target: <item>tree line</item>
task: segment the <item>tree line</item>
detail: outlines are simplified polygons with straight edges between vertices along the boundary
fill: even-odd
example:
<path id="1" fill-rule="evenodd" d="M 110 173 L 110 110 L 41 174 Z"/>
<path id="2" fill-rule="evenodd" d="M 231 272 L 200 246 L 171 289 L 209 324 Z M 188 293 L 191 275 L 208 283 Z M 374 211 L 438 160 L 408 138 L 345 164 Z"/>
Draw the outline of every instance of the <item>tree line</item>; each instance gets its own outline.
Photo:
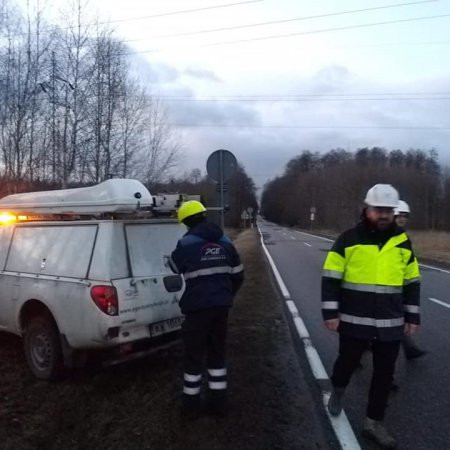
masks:
<path id="1" fill-rule="evenodd" d="M 333 149 L 324 154 L 315 153 L 306 150 L 288 162 L 282 175 L 268 182 L 264 188 L 261 201 L 261 212 L 268 220 L 292 226 L 296 225 L 306 228 L 314 227 L 323 229 L 340 230 L 352 225 L 358 220 L 362 210 L 364 197 L 368 189 L 376 183 L 390 183 L 399 191 L 401 199 L 407 202 L 411 208 L 410 228 L 429 230 L 450 230 L 450 171 L 439 163 L 438 154 L 435 150 L 411 149 L 406 151 L 375 148 L 361 148 L 354 152 L 350 152 L 343 149 Z M 311 211 L 315 211 L 314 221 L 311 221 Z"/>
<path id="2" fill-rule="evenodd" d="M 113 30 L 84 13 L 81 0 L 74 0 L 56 25 L 45 22 L 42 10 L 22 12 L 8 0 L 2 0 L 0 7 L 0 195 L 37 188 L 56 188 L 97 183 L 112 177 L 135 177 L 148 184 L 162 179 L 175 164 L 181 148 L 179 139 L 167 124 L 165 106 L 151 94 L 140 78 L 139 71 L 129 55 L 130 49 L 114 35 Z"/>
<path id="3" fill-rule="evenodd" d="M 225 204 L 226 208 L 225 213 L 225 226 L 232 227 L 239 227 L 243 225 L 243 221 L 241 218 L 242 211 L 252 207 L 255 217 L 258 209 L 258 204 L 256 196 L 256 188 L 254 182 L 247 174 L 243 166 L 238 165 L 237 171 L 231 179 L 226 182 Z M 220 206 L 219 193 L 217 189 L 217 183 L 207 176 L 203 176 L 201 170 L 197 168 L 188 173 L 177 178 L 173 178 L 166 182 L 161 182 L 150 184 L 150 191 L 152 194 L 163 193 L 178 193 L 200 195 L 203 202 L 208 207 Z M 219 212 L 209 211 L 208 218 L 215 222 L 220 224 Z"/>

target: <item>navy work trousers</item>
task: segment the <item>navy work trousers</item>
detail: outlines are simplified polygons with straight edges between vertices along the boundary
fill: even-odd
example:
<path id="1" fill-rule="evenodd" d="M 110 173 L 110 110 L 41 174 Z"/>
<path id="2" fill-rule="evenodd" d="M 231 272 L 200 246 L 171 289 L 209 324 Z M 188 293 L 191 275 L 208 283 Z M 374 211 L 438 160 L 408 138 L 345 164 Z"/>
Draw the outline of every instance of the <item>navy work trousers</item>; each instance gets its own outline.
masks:
<path id="1" fill-rule="evenodd" d="M 348 384 L 353 373 L 358 366 L 362 355 L 365 350 L 370 348 L 373 355 L 373 371 L 369 395 L 367 411 L 367 416 L 372 419 L 379 421 L 383 420 L 392 383 L 395 369 L 395 365 L 398 355 L 401 341 L 382 342 L 375 340 L 369 340 L 359 339 L 340 334 L 339 349 L 339 354 L 333 369 L 332 380 L 333 386 L 337 388 L 345 388 Z"/>

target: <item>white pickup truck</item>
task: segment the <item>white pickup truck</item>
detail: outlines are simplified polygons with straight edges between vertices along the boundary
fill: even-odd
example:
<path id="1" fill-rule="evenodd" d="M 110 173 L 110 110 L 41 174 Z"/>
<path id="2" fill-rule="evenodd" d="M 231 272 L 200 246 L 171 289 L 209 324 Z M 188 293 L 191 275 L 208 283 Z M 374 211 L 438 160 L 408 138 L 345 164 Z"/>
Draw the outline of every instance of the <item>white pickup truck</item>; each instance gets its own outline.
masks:
<path id="1" fill-rule="evenodd" d="M 87 350 L 117 347 L 130 351 L 135 343 L 179 329 L 182 319 L 178 303 L 184 288 L 183 278 L 172 274 L 165 262 L 183 232 L 183 228 L 173 219 L 151 218 L 151 210 L 154 205 L 152 196 L 139 181 L 125 179 L 112 179 L 93 187 L 9 195 L 0 200 L 0 324 L 0 331 L 15 333 L 23 337 L 26 359 L 34 375 L 41 379 L 56 379 L 65 367 L 73 367 L 81 362 Z"/>

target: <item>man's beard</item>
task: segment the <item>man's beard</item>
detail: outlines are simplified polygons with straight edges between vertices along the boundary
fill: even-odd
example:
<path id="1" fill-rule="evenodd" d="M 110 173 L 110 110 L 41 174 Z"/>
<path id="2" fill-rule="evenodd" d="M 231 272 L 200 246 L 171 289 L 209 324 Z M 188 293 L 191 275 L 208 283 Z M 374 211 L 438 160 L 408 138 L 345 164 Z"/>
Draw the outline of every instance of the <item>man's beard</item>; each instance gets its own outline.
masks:
<path id="1" fill-rule="evenodd" d="M 376 223 L 376 228 L 381 231 L 385 231 L 386 230 L 390 227 L 392 222 L 387 219 L 378 219 Z"/>

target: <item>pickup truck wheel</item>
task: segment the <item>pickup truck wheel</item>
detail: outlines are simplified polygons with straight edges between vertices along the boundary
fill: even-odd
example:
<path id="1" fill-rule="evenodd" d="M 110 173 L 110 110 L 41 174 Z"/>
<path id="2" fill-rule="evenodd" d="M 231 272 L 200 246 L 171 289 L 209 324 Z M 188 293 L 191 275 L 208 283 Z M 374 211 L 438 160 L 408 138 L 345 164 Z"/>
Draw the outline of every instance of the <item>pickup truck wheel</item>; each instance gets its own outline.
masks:
<path id="1" fill-rule="evenodd" d="M 26 328 L 24 338 L 24 345 L 25 355 L 29 366 L 32 372 L 37 378 L 45 380 L 54 380 L 59 378 L 63 371 L 63 362 L 60 339 L 57 327 L 51 317 L 43 315 L 32 318 L 29 322 Z"/>

